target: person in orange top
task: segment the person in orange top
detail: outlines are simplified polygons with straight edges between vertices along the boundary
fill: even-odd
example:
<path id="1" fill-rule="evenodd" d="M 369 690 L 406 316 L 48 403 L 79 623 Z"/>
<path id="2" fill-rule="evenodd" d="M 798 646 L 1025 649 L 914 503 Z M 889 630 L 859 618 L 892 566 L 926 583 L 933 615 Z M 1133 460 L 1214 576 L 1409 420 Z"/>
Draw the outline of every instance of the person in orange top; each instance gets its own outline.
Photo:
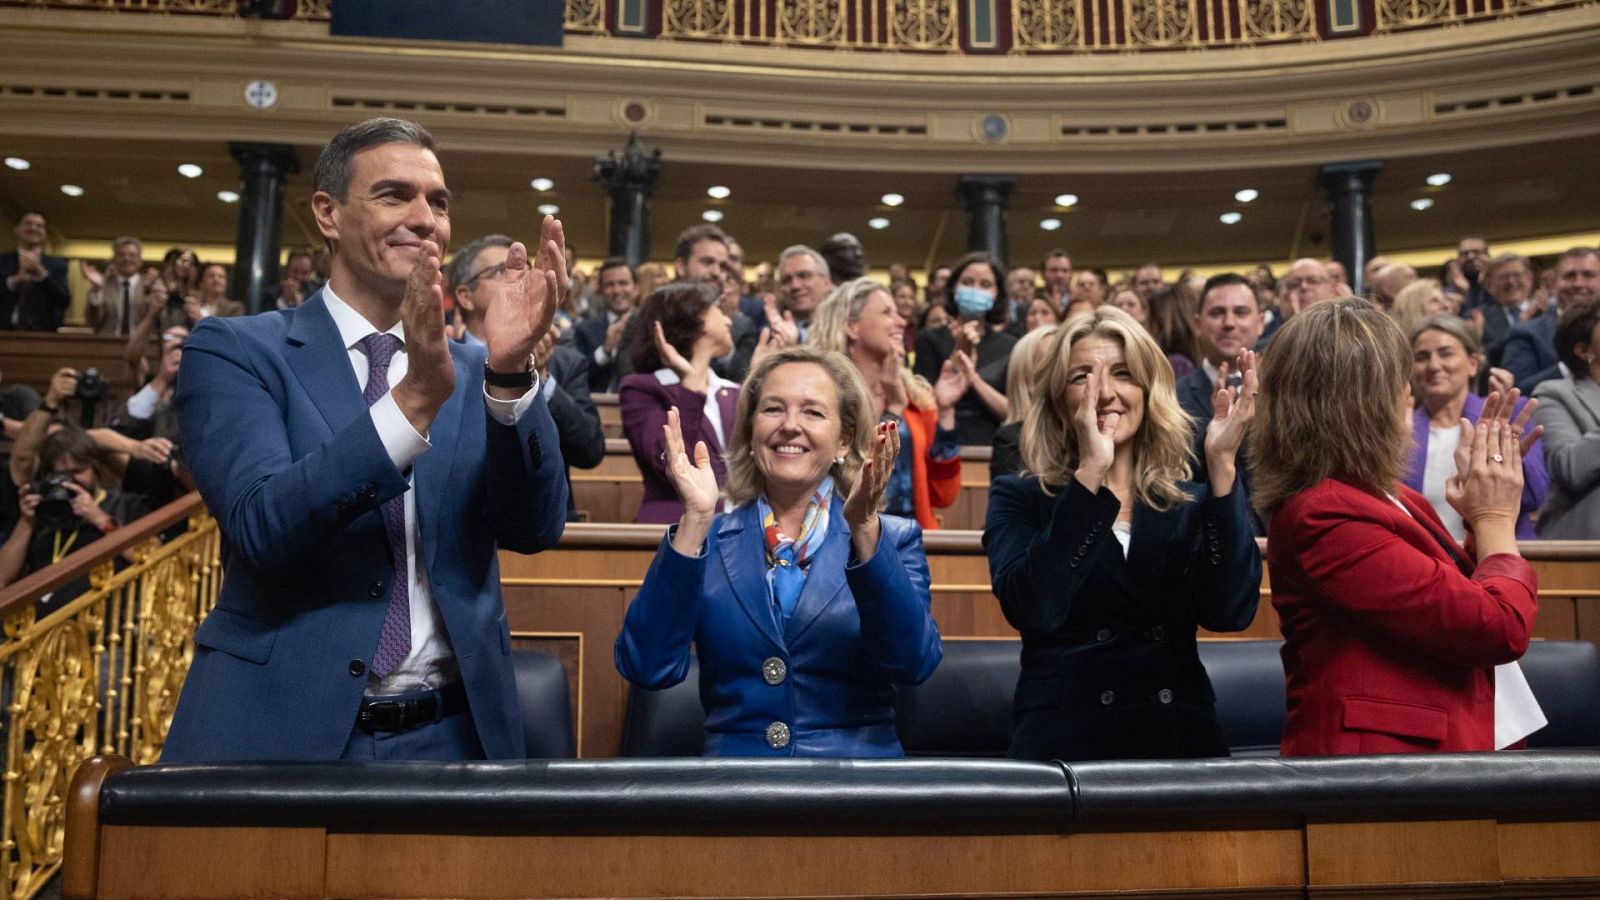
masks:
<path id="1" fill-rule="evenodd" d="M 1260 408 L 1250 435 L 1256 505 L 1270 517 L 1267 551 L 1274 605 L 1281 619 L 1288 705 L 1281 753 L 1288 756 L 1492 750 L 1508 741 L 1496 741 L 1497 681 L 1504 701 L 1532 698 L 1496 672 L 1525 653 L 1536 614 L 1535 573 L 1518 552 L 1515 533 L 1523 485 L 1522 456 L 1540 432 L 1526 429 L 1532 400 L 1511 420 L 1518 392 L 1490 395 L 1477 425 L 1465 421 L 1446 496 L 1468 526 L 1466 548 L 1457 545 L 1425 498 L 1399 481 L 1408 468 L 1411 431 L 1409 344 L 1391 318 L 1369 302 L 1352 298 L 1327 301 L 1299 312 L 1276 333 L 1261 365 Z"/>
<path id="2" fill-rule="evenodd" d="M 842 353 L 854 363 L 871 390 L 878 421 L 894 423 L 900 431 L 900 443 L 910 451 L 900 454 L 885 490 L 885 512 L 915 519 L 925 530 L 939 527 L 934 510 L 952 505 L 959 493 L 961 468 L 955 424 L 955 404 L 968 388 L 968 378 L 954 357 L 946 363 L 935 386 L 906 369 L 904 333 L 907 326 L 886 286 L 870 278 L 858 278 L 838 285 L 814 312 L 807 345 Z"/>

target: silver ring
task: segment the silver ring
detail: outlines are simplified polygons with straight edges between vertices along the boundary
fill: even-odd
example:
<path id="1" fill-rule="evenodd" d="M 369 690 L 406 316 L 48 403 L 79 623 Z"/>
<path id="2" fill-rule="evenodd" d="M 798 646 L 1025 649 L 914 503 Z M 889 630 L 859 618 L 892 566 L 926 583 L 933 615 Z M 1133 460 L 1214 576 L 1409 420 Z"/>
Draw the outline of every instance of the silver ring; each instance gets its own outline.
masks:
<path id="1" fill-rule="evenodd" d="M 1497 453 L 1490 457 L 1491 460 L 1496 463 L 1504 463 L 1504 457 L 1500 454 Z"/>

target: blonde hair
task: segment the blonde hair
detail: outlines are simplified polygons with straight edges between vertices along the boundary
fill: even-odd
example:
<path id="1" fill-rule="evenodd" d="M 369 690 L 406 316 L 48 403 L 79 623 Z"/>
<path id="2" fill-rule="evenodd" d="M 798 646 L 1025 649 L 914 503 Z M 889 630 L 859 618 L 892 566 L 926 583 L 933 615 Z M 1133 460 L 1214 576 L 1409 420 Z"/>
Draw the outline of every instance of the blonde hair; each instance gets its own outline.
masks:
<path id="1" fill-rule="evenodd" d="M 1436 292 L 1443 292 L 1440 283 L 1436 280 L 1419 278 L 1403 288 L 1395 295 L 1390 312 L 1403 334 L 1412 335 L 1414 330 L 1421 321 L 1430 315 L 1427 310 L 1427 301 Z"/>
<path id="2" fill-rule="evenodd" d="M 1125 312 L 1111 305 L 1101 305 L 1091 312 L 1076 315 L 1050 335 L 1047 353 L 1036 374 L 1034 395 L 1022 428 L 1020 447 L 1026 471 L 1039 479 L 1048 494 L 1051 485 L 1065 485 L 1078 464 L 1077 437 L 1067 399 L 1071 378 L 1070 361 L 1072 347 L 1084 338 L 1097 337 L 1116 342 L 1122 349 L 1129 372 L 1145 394 L 1145 414 L 1133 438 L 1134 464 L 1134 492 L 1140 502 L 1161 511 L 1192 498 L 1179 483 L 1192 477 L 1191 421 L 1177 402 L 1173 372 L 1165 356 L 1150 334 Z"/>
<path id="3" fill-rule="evenodd" d="M 876 421 L 871 396 L 860 374 L 848 358 L 837 352 L 823 351 L 807 345 L 777 351 L 760 361 L 747 376 L 739 396 L 736 419 L 730 445 L 724 495 L 736 506 L 752 501 L 765 490 L 765 478 L 755 463 L 753 452 L 753 417 L 767 378 L 780 366 L 793 363 L 816 365 L 826 372 L 836 387 L 842 439 L 848 440 L 849 447 L 842 462 L 835 462 L 828 472 L 834 478 L 836 495 L 842 498 L 848 496 L 870 451 Z"/>
<path id="4" fill-rule="evenodd" d="M 1040 368 L 1038 357 L 1042 343 L 1054 336 L 1059 326 L 1048 328 L 1039 328 L 1028 332 L 1019 339 L 1013 347 L 1008 364 L 1005 391 L 1009 404 L 1009 412 L 1004 424 L 1022 422 L 1031 405 L 1038 373 Z"/>
<path id="5" fill-rule="evenodd" d="M 1316 303 L 1289 319 L 1273 338 L 1261 362 L 1257 412 L 1250 426 L 1249 455 L 1253 473 L 1253 502 L 1261 510 L 1268 513 L 1299 492 L 1335 476 L 1360 480 L 1381 490 L 1391 490 L 1405 471 L 1412 440 L 1412 426 L 1399 407 L 1410 380 L 1411 354 L 1406 337 L 1387 313 L 1371 302 L 1351 297 Z"/>
<path id="6" fill-rule="evenodd" d="M 880 291 L 888 295 L 893 304 L 893 295 L 889 288 L 873 278 L 863 277 L 845 282 L 835 287 L 813 312 L 805 345 L 824 352 L 836 352 L 849 358 L 852 347 L 846 328 L 858 320 L 872 295 Z M 901 380 L 912 406 L 922 409 L 932 409 L 935 404 L 932 386 L 927 380 L 902 367 Z"/>

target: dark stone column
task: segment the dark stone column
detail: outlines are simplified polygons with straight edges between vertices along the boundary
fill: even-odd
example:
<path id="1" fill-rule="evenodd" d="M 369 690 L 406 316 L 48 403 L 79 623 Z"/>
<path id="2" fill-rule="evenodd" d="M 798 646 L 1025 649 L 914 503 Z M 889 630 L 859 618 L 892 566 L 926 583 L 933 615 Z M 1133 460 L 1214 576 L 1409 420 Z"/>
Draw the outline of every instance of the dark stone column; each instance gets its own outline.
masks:
<path id="1" fill-rule="evenodd" d="M 242 143 L 230 143 L 230 152 L 241 168 L 240 204 L 236 248 L 236 259 L 230 291 L 231 297 L 243 303 L 248 314 L 262 311 L 265 289 L 279 281 L 283 184 L 285 177 L 298 171 L 298 163 L 292 147 L 280 144 Z"/>
<path id="2" fill-rule="evenodd" d="M 1010 193 L 1016 181 L 1016 175 L 964 175 L 959 178 L 958 193 L 966 203 L 968 211 L 968 250 L 987 252 L 1003 265 L 1007 265 L 1009 250 L 1007 226 L 1007 213 Z"/>
<path id="3" fill-rule="evenodd" d="M 638 140 L 636 133 L 631 133 L 627 145 L 621 153 L 615 151 L 594 160 L 593 176 L 608 192 L 612 200 L 608 234 L 608 256 L 623 256 L 633 268 L 648 260 L 650 240 L 649 219 L 649 200 L 659 173 L 661 151 L 657 149 L 647 153 Z"/>
<path id="4" fill-rule="evenodd" d="M 1375 254 L 1375 241 L 1371 210 L 1371 190 L 1374 179 L 1383 166 L 1381 161 L 1367 160 L 1327 164 L 1319 169 L 1318 178 L 1328 204 L 1330 247 L 1333 258 L 1343 264 L 1348 274 L 1353 292 L 1358 296 L 1364 295 L 1367 287 L 1364 283 L 1364 267 Z"/>

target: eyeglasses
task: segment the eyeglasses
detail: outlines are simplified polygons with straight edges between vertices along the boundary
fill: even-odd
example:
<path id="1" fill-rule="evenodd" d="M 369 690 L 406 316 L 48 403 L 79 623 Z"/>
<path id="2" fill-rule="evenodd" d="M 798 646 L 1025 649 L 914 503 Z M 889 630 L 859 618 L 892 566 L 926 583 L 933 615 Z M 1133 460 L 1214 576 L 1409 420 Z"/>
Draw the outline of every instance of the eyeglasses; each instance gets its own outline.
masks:
<path id="1" fill-rule="evenodd" d="M 468 278 L 462 283 L 465 285 L 470 285 L 483 278 L 497 278 L 502 274 L 507 271 L 507 265 L 503 262 L 498 264 L 488 266 L 480 270 Z"/>
<path id="2" fill-rule="evenodd" d="M 1330 283 L 1331 280 L 1325 276 L 1306 276 L 1285 279 L 1283 287 L 1287 290 L 1295 290 L 1302 287 L 1324 285 Z"/>

